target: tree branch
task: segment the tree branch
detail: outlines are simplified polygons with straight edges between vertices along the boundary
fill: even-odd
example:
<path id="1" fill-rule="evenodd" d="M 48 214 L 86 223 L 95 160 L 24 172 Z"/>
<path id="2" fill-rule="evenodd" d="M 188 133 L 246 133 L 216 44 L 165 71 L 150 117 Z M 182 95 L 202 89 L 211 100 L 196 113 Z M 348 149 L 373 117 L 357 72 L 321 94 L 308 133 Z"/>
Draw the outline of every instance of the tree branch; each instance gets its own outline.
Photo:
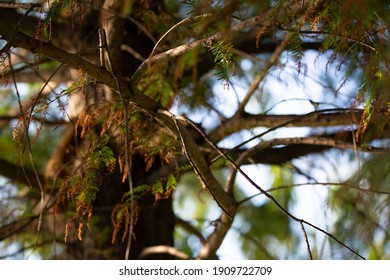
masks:
<path id="1" fill-rule="evenodd" d="M 159 61 L 166 59 L 171 59 L 179 56 L 195 48 L 203 46 L 208 46 L 214 42 L 222 39 L 226 36 L 226 32 L 220 32 L 208 37 L 197 40 L 191 43 L 185 44 L 171 49 L 159 54 L 153 56 L 144 61 L 139 67 L 132 77 L 132 83 L 137 83 L 141 78 L 147 68 L 147 66 Z M 263 14 L 259 15 L 240 22 L 230 28 L 229 32 L 237 32 L 249 27 L 253 27 L 260 22 L 264 21 L 267 17 L 268 13 Z"/>
<path id="2" fill-rule="evenodd" d="M 268 127 L 272 128 L 287 127 L 317 127 L 340 126 L 345 126 L 358 124 L 363 114 L 363 109 L 346 108 L 344 109 L 328 109 L 315 111 L 302 115 L 271 115 L 261 114 L 255 115 L 247 113 L 243 113 L 242 115 L 236 115 L 222 123 L 209 134 L 211 139 L 215 142 L 218 142 L 227 136 L 245 129 L 250 129 L 258 127 Z"/>
<path id="3" fill-rule="evenodd" d="M 34 186 L 39 184 L 36 177 L 35 172 L 24 167 L 24 169 L 18 165 L 3 159 L 0 159 L 0 175 L 11 180 L 11 181 L 29 186 L 30 184 Z M 42 182 L 44 181 L 44 177 L 40 174 L 38 176 L 40 181 Z"/>
<path id="4" fill-rule="evenodd" d="M 207 242 L 207 241 L 203 236 L 202 234 L 197 228 L 190 224 L 190 222 L 182 220 L 182 219 L 176 216 L 175 219 L 175 224 L 181 227 L 189 233 L 195 235 L 204 246 Z"/>
<path id="5" fill-rule="evenodd" d="M 55 126 L 61 125 L 68 124 L 68 122 L 64 120 L 60 119 L 54 119 L 42 118 L 34 116 L 30 119 L 38 123 L 43 123 L 47 125 L 57 125 Z M 18 114 L 14 115 L 10 115 L 0 116 L 0 128 L 4 125 L 3 122 L 9 122 L 13 120 L 16 120 L 25 116 L 19 115 L 21 114 Z"/>
<path id="6" fill-rule="evenodd" d="M 39 215 L 35 215 L 33 216 L 25 217 L 14 221 L 8 224 L 0 226 L 0 241 L 2 241 L 17 233 L 21 232 L 23 229 L 27 227 L 37 219 L 39 218 Z"/>
<path id="7" fill-rule="evenodd" d="M 44 42 L 27 35 L 17 30 L 12 38 L 14 26 L 16 20 L 11 16 L 6 13 L 0 13 L 3 17 L 0 23 L 0 35 L 2 35 L 3 39 L 7 40 L 14 39 L 9 43 L 15 47 L 20 47 L 28 50 L 33 53 L 43 55 L 64 64 L 70 68 L 84 72 L 94 79 L 99 83 L 104 84 L 115 90 L 118 89 L 115 80 L 109 71 L 97 66 L 82 58 L 79 55 L 70 53 L 59 48 L 48 42 Z M 151 114 L 154 114 L 160 106 L 155 101 L 142 94 L 137 95 L 135 94 L 131 94 L 124 81 L 120 81 L 120 86 L 126 97 L 129 97 L 129 101 L 138 107 Z"/>
<path id="8" fill-rule="evenodd" d="M 385 148 L 379 148 L 368 146 L 361 147 L 357 146 L 353 143 L 342 140 L 325 137 L 315 136 L 309 137 L 303 137 L 281 138 L 274 139 L 262 142 L 256 145 L 256 147 L 251 148 L 251 156 L 254 155 L 263 150 L 274 146 L 287 145 L 294 145 L 298 144 L 301 145 L 305 145 L 324 146 L 337 148 L 342 149 L 358 149 L 362 151 L 371 152 L 384 152 L 389 150 Z"/>
<path id="9" fill-rule="evenodd" d="M 20 72 L 18 68 L 14 70 L 16 81 L 22 83 L 36 83 L 38 77 L 43 84 L 47 79 L 51 77 L 50 81 L 57 84 L 62 83 L 68 83 L 71 78 L 67 70 L 68 69 L 63 68 L 56 73 L 56 75 L 52 76 L 53 70 L 50 69 L 37 71 L 31 71 L 29 66 L 23 67 Z M 0 73 L 0 76 L 5 80 L 11 76 L 11 72 Z"/>
<path id="10" fill-rule="evenodd" d="M 154 246 L 148 247 L 143 249 L 138 258 L 141 259 L 145 259 L 148 255 L 159 254 L 168 254 L 177 258 L 178 259 L 185 260 L 190 259 L 190 256 L 174 247 L 164 245 L 160 245 L 158 246 Z"/>
<path id="11" fill-rule="evenodd" d="M 160 112 L 166 115 L 173 119 L 183 148 L 184 153 L 192 166 L 204 188 L 210 192 L 214 199 L 226 214 L 229 218 L 231 222 L 232 221 L 236 212 L 237 205 L 235 199 L 226 192 L 223 189 L 212 173 L 209 165 L 205 159 L 200 151 L 198 146 L 191 135 L 187 130 L 181 123 L 176 116 L 164 110 Z"/>
<path id="12" fill-rule="evenodd" d="M 236 115 L 239 115 L 243 113 L 246 106 L 250 100 L 251 98 L 258 88 L 261 82 L 262 81 L 263 81 L 271 67 L 275 65 L 280 56 L 285 49 L 289 42 L 289 37 L 288 35 L 284 37 L 279 46 L 276 47 L 274 52 L 268 60 L 266 64 L 261 70 L 254 78 L 244 98 L 240 104 L 239 107 L 236 112 Z"/>

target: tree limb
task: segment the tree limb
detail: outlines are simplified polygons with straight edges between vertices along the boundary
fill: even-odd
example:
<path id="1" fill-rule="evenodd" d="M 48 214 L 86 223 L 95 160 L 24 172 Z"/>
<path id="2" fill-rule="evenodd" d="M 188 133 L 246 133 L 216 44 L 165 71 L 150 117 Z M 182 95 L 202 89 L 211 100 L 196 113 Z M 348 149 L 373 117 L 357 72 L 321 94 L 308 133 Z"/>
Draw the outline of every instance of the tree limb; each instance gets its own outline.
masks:
<path id="1" fill-rule="evenodd" d="M 212 173 L 209 165 L 200 151 L 198 147 L 193 138 L 188 131 L 175 116 L 167 111 L 161 110 L 161 114 L 162 113 L 168 116 L 173 119 L 177 129 L 177 132 L 181 141 L 184 152 L 188 160 L 194 169 L 202 184 L 204 188 L 208 190 L 218 204 L 230 219 L 232 221 L 236 212 L 237 205 L 236 202 L 231 195 L 224 191 L 222 187 L 216 179 Z"/>
<path id="2" fill-rule="evenodd" d="M 68 124 L 68 122 L 64 120 L 60 119 L 54 119 L 42 118 L 34 116 L 30 119 L 38 123 L 43 123 L 47 125 L 57 125 L 55 126 L 61 125 Z M 15 115 L 10 115 L 0 116 L 0 128 L 4 125 L 3 122 L 7 122 L 7 123 L 13 120 L 16 120 L 25 116 L 19 115 L 21 114 L 17 114 Z"/>
<path id="3" fill-rule="evenodd" d="M 25 228 L 35 221 L 35 220 L 39 218 L 39 216 L 38 215 L 34 215 L 16 220 L 8 224 L 0 226 L 0 241 L 2 241 L 15 234 L 16 233 L 20 232 Z"/>
<path id="4" fill-rule="evenodd" d="M 29 186 L 30 184 L 34 186 L 38 185 L 38 181 L 37 181 L 35 173 L 31 170 L 30 170 L 25 167 L 23 172 L 23 168 L 16 164 L 15 164 L 3 159 L 0 159 L 0 175 L 11 180 L 11 181 Z M 44 181 L 44 177 L 40 174 L 39 173 L 39 177 L 42 183 Z"/>
<path id="5" fill-rule="evenodd" d="M 163 245 L 158 245 L 160 246 L 155 246 L 144 248 L 142 252 L 140 254 L 138 258 L 141 259 L 145 259 L 148 255 L 159 254 L 168 254 L 173 256 L 177 258 L 178 259 L 185 260 L 190 259 L 190 256 L 174 247 Z"/>
<path id="6" fill-rule="evenodd" d="M 207 242 L 207 241 L 203 236 L 201 232 L 194 226 L 190 224 L 190 222 L 182 220 L 182 219 L 176 216 L 175 219 L 175 224 L 181 227 L 185 230 L 191 234 L 195 235 L 204 246 Z"/>
<path id="7" fill-rule="evenodd" d="M 56 84 L 63 83 L 68 83 L 71 79 L 71 78 L 67 70 L 68 69 L 63 68 L 59 71 L 55 75 L 51 77 L 52 73 L 54 71 L 50 69 L 37 71 L 31 71 L 29 66 L 25 66 L 27 67 L 21 67 L 24 68 L 19 70 L 26 70 L 24 71 L 18 71 L 19 69 L 14 70 L 16 81 L 22 83 L 36 83 L 38 78 L 44 83 L 51 76 L 50 82 L 55 82 Z M 3 79 L 7 79 L 11 76 L 11 72 L 3 72 L 5 73 L 0 73 L 0 75 Z"/>
<path id="8" fill-rule="evenodd" d="M 210 45 L 214 42 L 222 39 L 226 36 L 226 32 L 220 32 L 210 36 L 206 38 L 197 40 L 191 43 L 181 45 L 177 47 L 171 49 L 159 54 L 153 56 L 144 61 L 137 70 L 134 74 L 131 79 L 133 83 L 137 83 L 141 78 L 147 68 L 147 66 L 159 61 L 166 59 L 171 59 L 179 56 L 197 47 Z M 249 27 L 252 27 L 266 19 L 268 14 L 264 12 L 264 14 L 259 15 L 240 22 L 230 28 L 229 32 L 237 32 Z"/>
<path id="9" fill-rule="evenodd" d="M 343 126 L 354 125 L 358 124 L 363 114 L 363 110 L 351 108 L 347 108 L 343 109 L 329 109 L 314 111 L 306 114 L 300 115 L 293 114 L 289 115 L 277 115 L 257 114 L 257 115 L 246 113 L 240 115 L 236 115 L 224 122 L 212 131 L 209 135 L 214 142 L 218 142 L 227 136 L 245 129 L 250 129 L 258 127 L 267 127 L 271 128 L 288 127 L 316 127 Z"/>

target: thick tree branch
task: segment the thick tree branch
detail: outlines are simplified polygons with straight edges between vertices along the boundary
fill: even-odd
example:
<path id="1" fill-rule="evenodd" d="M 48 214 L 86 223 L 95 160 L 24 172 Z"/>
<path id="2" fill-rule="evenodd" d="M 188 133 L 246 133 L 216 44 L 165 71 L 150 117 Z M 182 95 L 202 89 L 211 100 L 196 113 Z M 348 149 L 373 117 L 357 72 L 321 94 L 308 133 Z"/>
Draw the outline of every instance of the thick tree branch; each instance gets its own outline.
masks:
<path id="1" fill-rule="evenodd" d="M 179 121 L 177 117 L 167 111 L 161 110 L 161 113 L 173 119 L 175 125 L 183 148 L 184 153 L 192 166 L 204 188 L 208 190 L 213 197 L 216 202 L 223 210 L 230 219 L 232 221 L 236 212 L 237 205 L 236 202 L 231 195 L 225 192 L 220 184 L 216 179 L 212 173 L 209 165 L 200 151 L 198 146 L 191 135 L 183 124 Z"/>
<path id="2" fill-rule="evenodd" d="M 307 137 L 278 138 L 258 143 L 255 147 L 244 151 L 235 151 L 234 154 L 239 155 L 238 159 L 240 164 L 257 163 L 262 161 L 261 156 L 264 151 L 267 151 L 274 154 L 278 149 L 281 149 L 282 153 L 285 153 L 287 149 L 291 152 L 291 150 L 298 150 L 302 149 L 303 150 L 296 153 L 303 155 L 307 149 L 311 154 L 315 151 L 322 151 L 328 148 L 351 149 L 355 149 L 367 152 L 376 152 L 381 153 L 386 152 L 390 152 L 390 149 L 365 146 L 363 147 L 357 146 L 352 141 L 330 138 L 332 137 L 310 136 Z M 274 148 L 276 146 L 286 146 L 281 148 Z M 315 149 L 309 149 L 310 145 Z"/>
<path id="3" fill-rule="evenodd" d="M 191 225 L 191 223 L 187 221 L 185 221 L 180 218 L 176 216 L 175 219 L 176 226 L 177 225 L 181 227 L 189 233 L 195 235 L 204 246 L 207 242 L 207 241 L 203 236 L 202 234 L 195 226 Z"/>
<path id="4" fill-rule="evenodd" d="M 20 166 L 3 159 L 0 159 L 0 175 L 4 177 L 9 179 L 14 182 L 23 184 L 29 186 L 30 186 L 30 184 L 34 186 L 38 185 L 38 182 L 35 174 L 33 171 L 26 168 L 27 167 L 23 168 Z M 39 178 L 42 183 L 44 181 L 44 177 L 40 174 L 39 173 Z"/>
<path id="5" fill-rule="evenodd" d="M 238 49 L 242 52 L 251 53 L 266 53 L 273 52 L 280 45 L 280 41 L 271 39 L 266 40 L 257 46 L 257 30 L 252 30 L 234 41 L 234 47 Z M 211 39 L 216 40 L 220 37 L 225 35 L 219 32 L 217 37 L 208 38 L 197 41 L 194 42 L 195 46 L 183 45 L 152 57 L 144 63 L 140 70 L 143 70 L 147 63 L 151 63 L 167 57 L 163 54 L 167 54 L 171 57 L 175 57 L 197 46 L 202 46 L 205 42 L 209 42 Z M 74 37 L 77 30 L 68 30 L 69 26 L 52 22 L 51 27 L 53 35 L 51 39 L 53 43 L 63 46 L 63 41 L 70 37 Z M 39 22 L 39 19 L 31 16 L 26 16 L 20 26 L 20 29 L 23 33 L 33 37 L 36 33 Z M 197 68 L 200 76 L 214 67 L 214 59 L 211 55 L 207 54 L 200 58 Z M 0 8 L 0 18 L 10 20 L 10 26 L 15 26 L 15 24 L 23 15 L 17 13 L 11 9 L 4 9 Z M 250 26 L 255 27 L 262 19 L 266 18 L 266 15 L 261 15 L 254 18 L 249 19 L 239 23 L 232 28 L 233 31 L 238 31 Z M 302 42 L 301 49 L 305 50 L 309 49 L 318 50 L 322 47 L 322 42 Z M 73 51 L 75 49 L 73 45 L 72 47 Z"/>
<path id="6" fill-rule="evenodd" d="M 35 216 L 31 216 L 19 219 L 12 222 L 1 227 L 0 228 L 0 241 L 2 241 L 15 234 L 20 232 L 25 228 L 27 227 L 37 219 L 40 217 L 37 215 L 33 215 Z"/>
<path id="7" fill-rule="evenodd" d="M 54 119 L 42 118 L 33 116 L 31 119 L 31 120 L 36 122 L 38 123 L 42 123 L 46 125 L 62 125 L 67 124 L 69 123 L 61 119 Z M 0 116 L 0 127 L 1 129 L 4 125 L 3 121 L 4 122 L 8 123 L 13 120 L 16 120 L 24 116 L 20 115 L 10 115 Z"/>
<path id="8" fill-rule="evenodd" d="M 19 72 L 17 68 L 14 72 L 16 81 L 22 83 L 37 83 L 39 78 L 43 84 L 50 78 L 50 81 L 56 84 L 63 83 L 68 83 L 71 79 L 68 70 L 65 68 L 60 69 L 56 74 L 57 75 L 52 76 L 54 70 L 49 70 L 31 71 L 30 67 L 25 66 L 22 70 L 24 70 Z M 1 77 L 6 80 L 12 75 L 10 72 L 0 73 Z M 54 87 L 51 87 L 51 91 L 52 89 Z"/>
<path id="9" fill-rule="evenodd" d="M 355 125 L 358 124 L 363 113 L 363 110 L 350 108 L 344 109 L 330 109 L 315 111 L 302 115 L 271 115 L 261 114 L 255 115 L 247 113 L 242 113 L 244 114 L 234 116 L 220 125 L 209 134 L 211 139 L 215 142 L 218 142 L 227 136 L 245 129 L 250 129 L 258 127 L 267 127 L 271 128 L 275 127 L 318 127 L 341 126 Z"/>
<path id="10" fill-rule="evenodd" d="M 218 250 L 222 243 L 228 231 L 231 227 L 233 220 L 229 217 L 227 216 L 225 212 L 223 212 L 218 220 L 214 222 L 214 226 L 215 226 L 213 233 L 208 237 L 207 241 L 208 241 L 203 247 L 198 257 L 200 259 L 217 259 L 216 252 Z"/>

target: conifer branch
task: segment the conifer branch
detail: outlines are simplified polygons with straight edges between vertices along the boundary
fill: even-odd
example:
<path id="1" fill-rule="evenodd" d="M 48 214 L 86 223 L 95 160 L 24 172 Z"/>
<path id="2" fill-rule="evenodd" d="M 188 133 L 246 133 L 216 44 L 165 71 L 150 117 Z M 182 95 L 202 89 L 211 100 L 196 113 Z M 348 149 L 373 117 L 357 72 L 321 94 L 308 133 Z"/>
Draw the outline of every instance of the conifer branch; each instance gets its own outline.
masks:
<path id="1" fill-rule="evenodd" d="M 206 38 L 200 39 L 190 43 L 182 45 L 153 56 L 144 61 L 138 68 L 131 78 L 131 83 L 135 84 L 139 81 L 146 70 L 147 66 L 167 58 L 170 59 L 177 57 L 197 47 L 204 46 L 209 46 L 218 41 L 223 40 L 226 35 L 226 32 L 220 32 L 210 36 Z M 258 22 L 262 22 L 266 18 L 267 14 L 263 14 L 240 22 L 230 28 L 229 32 L 237 32 L 246 28 L 255 26 Z"/>

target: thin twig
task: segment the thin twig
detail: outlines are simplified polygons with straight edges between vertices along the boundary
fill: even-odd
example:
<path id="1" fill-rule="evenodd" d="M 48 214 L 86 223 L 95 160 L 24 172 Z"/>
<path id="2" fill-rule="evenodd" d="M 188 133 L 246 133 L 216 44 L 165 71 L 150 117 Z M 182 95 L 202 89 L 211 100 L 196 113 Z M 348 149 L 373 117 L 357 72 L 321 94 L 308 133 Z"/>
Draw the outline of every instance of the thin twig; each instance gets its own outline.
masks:
<path id="1" fill-rule="evenodd" d="M 390 192 L 386 191 L 375 190 L 363 188 L 345 183 L 325 182 L 316 182 L 312 183 L 308 182 L 308 183 L 293 184 L 289 185 L 280 186 L 272 188 L 266 190 L 266 192 L 273 192 L 283 190 L 290 189 L 303 186 L 334 186 L 343 187 L 356 190 L 373 194 L 384 195 L 390 195 Z M 251 196 L 245 198 L 237 202 L 240 205 L 258 196 L 262 195 L 262 193 L 258 193 Z"/>
<path id="2" fill-rule="evenodd" d="M 264 195 L 269 199 L 284 213 L 289 217 L 295 221 L 300 223 L 304 223 L 312 227 L 325 234 L 329 237 L 361 258 L 366 259 L 354 250 L 339 240 L 334 236 L 330 233 L 324 230 L 319 227 L 304 220 L 299 218 L 292 214 L 284 207 L 270 194 L 263 189 L 257 184 L 239 167 L 244 160 L 264 148 L 263 142 L 258 144 L 257 145 L 241 154 L 241 156 L 234 162 L 229 159 L 233 166 L 230 175 L 229 173 L 229 178 L 230 182 L 226 182 L 232 184 L 234 181 L 236 173 L 238 172 L 246 178 L 248 182 L 249 182 Z"/>
<path id="3" fill-rule="evenodd" d="M 154 47 L 149 56 L 149 58 L 153 56 L 156 51 L 157 48 L 166 37 L 174 30 L 180 26 L 185 24 L 189 22 L 195 22 L 197 19 L 206 17 L 212 15 L 210 14 L 203 14 L 205 15 L 201 15 L 193 17 L 186 18 L 182 20 L 174 25 L 167 31 L 163 34 L 161 38 L 157 41 Z"/>
<path id="4" fill-rule="evenodd" d="M 308 252 L 310 259 L 313 260 L 313 258 L 311 250 L 310 245 L 306 231 L 304 227 L 303 221 L 300 221 L 300 223 L 304 236 Z"/>
<path id="5" fill-rule="evenodd" d="M 5 52 L 8 52 L 11 47 L 12 42 L 17 33 L 19 28 L 21 25 L 23 21 L 28 15 L 35 7 L 34 6 L 30 6 L 30 7 L 22 16 L 18 21 L 15 26 L 12 34 L 10 38 L 5 45 L 0 51 L 0 55 L 1 55 Z"/>
<path id="6" fill-rule="evenodd" d="M 23 9 L 31 9 L 38 8 L 42 7 L 42 4 L 38 3 L 12 3 L 8 2 L 0 1 L 0 7 L 3 8 L 7 8 L 14 9 L 18 8 Z"/>
<path id="7" fill-rule="evenodd" d="M 299 30 L 297 31 L 292 29 L 288 29 L 278 26 L 278 30 L 288 33 L 297 32 L 303 36 L 308 35 L 313 35 L 317 36 L 322 35 L 328 35 L 345 39 L 354 43 L 355 44 L 360 44 L 360 45 L 368 48 L 377 53 L 377 49 L 375 47 L 363 42 L 362 40 L 357 39 L 338 33 L 331 32 L 322 30 Z M 274 26 L 268 26 L 261 24 L 257 25 L 265 30 L 269 30 L 273 32 L 274 32 L 275 28 Z M 370 36 L 371 35 L 367 32 L 368 36 Z"/>
<path id="8" fill-rule="evenodd" d="M 174 48 L 168 50 L 164 52 L 153 56 L 144 61 L 138 68 L 133 75 L 131 79 L 131 84 L 136 84 L 141 78 L 150 63 L 153 63 L 162 60 L 166 58 L 173 58 L 181 55 L 195 48 L 200 46 L 204 46 L 208 45 L 214 41 L 222 39 L 226 36 L 226 32 L 220 32 L 210 36 L 206 38 L 200 39 L 190 43 L 184 44 Z M 248 19 L 238 23 L 232 26 L 229 31 L 233 32 L 237 32 L 246 28 L 251 27 L 256 25 L 264 19 L 267 15 L 260 15 Z"/>
<path id="9" fill-rule="evenodd" d="M 44 84 L 39 92 L 36 97 L 36 100 L 39 100 L 44 91 L 47 85 L 48 87 L 50 81 L 56 74 L 64 64 L 62 63 L 61 63 L 46 80 Z M 29 126 L 33 118 L 33 112 L 37 103 L 38 102 L 34 102 L 30 109 L 29 118 L 27 125 L 27 129 L 29 129 Z M 52 90 L 51 87 L 50 90 Z"/>
<path id="10" fill-rule="evenodd" d="M 45 194 L 43 185 L 40 178 L 34 158 L 32 150 L 31 143 L 28 130 L 29 128 L 29 124 L 30 120 L 26 120 L 24 117 L 22 118 L 25 137 L 25 139 L 27 146 L 28 152 L 32 166 L 33 172 L 39 187 L 41 196 L 40 203 L 41 207 L 38 222 L 37 230 L 39 233 L 41 226 L 43 214 Z M 18 99 L 20 114 L 24 115 L 23 109 L 21 101 L 21 98 L 16 81 L 15 75 L 12 75 L 13 78 L 15 91 Z M 27 181 L 29 182 L 31 188 L 33 188 L 24 168 L 24 160 L 23 158 L 25 146 L 24 145 L 23 151 L 21 155 L 21 166 Z M 8 51 L 7 54 L 11 70 L 13 67 L 12 62 Z"/>
<path id="11" fill-rule="evenodd" d="M 99 28 L 99 35 L 101 44 L 100 48 L 104 48 L 106 52 L 107 57 L 108 69 L 111 73 L 115 81 L 118 93 L 119 93 L 124 110 L 124 117 L 123 115 L 124 120 L 125 130 L 124 134 L 125 156 L 126 166 L 128 181 L 129 188 L 131 196 L 131 208 L 128 241 L 125 254 L 125 259 L 128 260 L 129 258 L 131 248 L 134 229 L 134 219 L 135 221 L 134 212 L 134 206 L 133 185 L 130 168 L 131 168 L 130 163 L 129 149 L 128 142 L 129 135 L 128 134 L 129 127 L 128 126 L 128 110 L 127 101 L 122 93 L 119 80 L 115 72 L 112 64 L 108 46 L 107 43 L 105 30 L 103 28 Z"/>
<path id="12" fill-rule="evenodd" d="M 121 50 L 128 52 L 128 53 L 141 62 L 143 62 L 145 59 L 141 54 L 134 49 L 127 45 L 123 44 L 122 44 L 120 48 L 121 48 Z"/>
<path id="13" fill-rule="evenodd" d="M 286 35 L 283 39 L 282 41 L 277 47 L 265 66 L 262 69 L 254 78 L 254 79 L 247 92 L 243 100 L 240 104 L 238 109 L 237 110 L 236 115 L 241 114 L 244 110 L 251 98 L 258 88 L 261 82 L 263 81 L 271 67 L 275 65 L 276 62 L 286 47 L 289 41 L 289 36 Z"/>

